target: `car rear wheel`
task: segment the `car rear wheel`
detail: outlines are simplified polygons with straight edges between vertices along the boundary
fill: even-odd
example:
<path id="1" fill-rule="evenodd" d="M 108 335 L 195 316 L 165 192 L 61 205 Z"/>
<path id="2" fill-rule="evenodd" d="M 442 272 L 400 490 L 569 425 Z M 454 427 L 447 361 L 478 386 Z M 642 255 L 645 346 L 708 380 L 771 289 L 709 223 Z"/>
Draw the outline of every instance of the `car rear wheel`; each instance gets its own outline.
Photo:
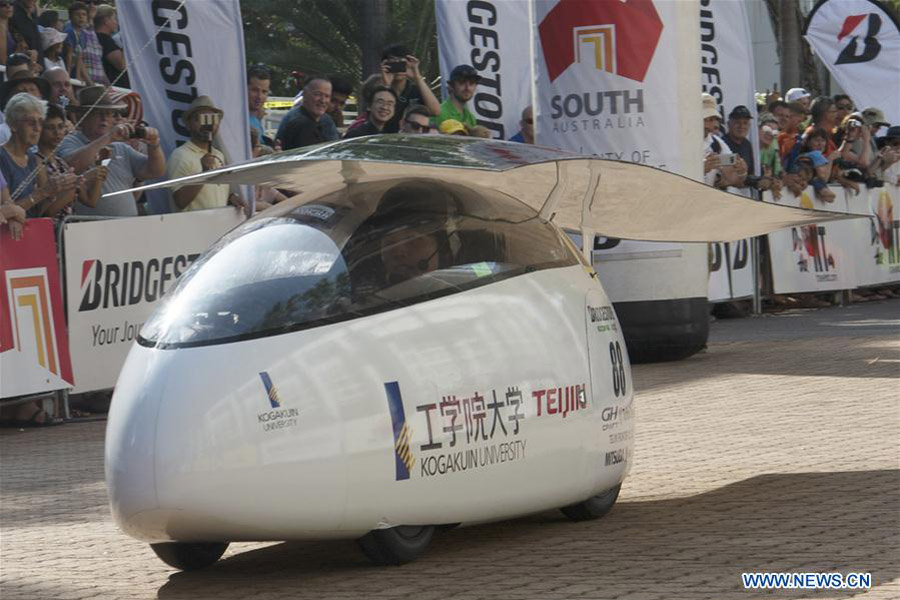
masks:
<path id="1" fill-rule="evenodd" d="M 574 521 L 582 521 L 596 519 L 601 517 L 608 513 L 612 508 L 616 501 L 622 484 L 620 484 L 602 493 L 594 496 L 586 500 L 560 509 L 568 518 Z"/>
<path id="2" fill-rule="evenodd" d="M 151 544 L 153 550 L 161 560 L 170 566 L 183 571 L 189 571 L 201 569 L 212 565 L 223 555 L 229 544 L 225 542 L 192 543 L 182 542 L 166 542 Z"/>
<path id="3" fill-rule="evenodd" d="M 435 529 L 434 526 L 399 526 L 387 529 L 374 530 L 357 540 L 364 554 L 373 562 L 380 565 L 398 565 L 410 562 L 421 556 L 427 548 L 432 538 Z"/>

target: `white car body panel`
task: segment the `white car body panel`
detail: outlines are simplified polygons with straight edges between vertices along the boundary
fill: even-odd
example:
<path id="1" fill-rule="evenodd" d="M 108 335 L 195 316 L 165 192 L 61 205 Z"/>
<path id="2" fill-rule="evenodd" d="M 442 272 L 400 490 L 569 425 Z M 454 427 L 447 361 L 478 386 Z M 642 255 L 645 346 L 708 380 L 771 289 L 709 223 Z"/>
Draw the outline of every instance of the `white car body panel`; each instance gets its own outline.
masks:
<path id="1" fill-rule="evenodd" d="M 633 419 L 622 410 L 631 404 L 630 365 L 625 364 L 627 392 L 616 398 L 610 379 L 609 341 L 625 347 L 609 302 L 596 280 L 580 266 L 538 272 L 398 310 L 308 330 L 228 344 L 174 350 L 133 347 L 119 381 L 143 381 L 142 387 L 119 385 L 110 410 L 107 464 L 114 518 L 128 534 L 147 540 L 252 540 L 357 537 L 372 529 L 404 524 L 434 524 L 493 520 L 570 504 L 615 486 L 625 478 L 630 460 L 605 465 L 606 453 L 616 450 L 631 457 Z M 479 441 L 467 441 L 464 414 L 453 424 L 449 408 L 440 419 L 441 398 L 469 398 L 478 391 L 490 404 L 494 390 L 502 402 L 510 386 L 522 392 L 519 434 L 514 434 L 509 406 L 498 407 L 507 427 L 505 436 L 489 411 L 483 420 L 485 440 L 473 419 Z M 396 480 L 393 426 L 384 383 L 396 381 L 400 387 L 414 460 L 409 479 Z M 534 391 L 584 385 L 585 407 L 567 411 L 542 397 L 540 417 Z M 281 398 L 281 409 L 271 408 L 260 374 L 267 371 Z M 591 321 L 586 303 L 606 311 L 603 333 Z M 439 473 L 448 453 L 450 464 L 461 451 L 464 470 Z M 442 449 L 422 450 L 429 441 L 427 415 L 432 419 L 433 439 Z M 605 428 L 614 423 L 623 441 L 614 442 Z M 153 481 L 156 506 L 148 504 L 148 481 Z M 438 431 L 461 423 L 453 448 L 451 432 Z M 619 409 L 619 418 L 608 422 L 610 409 Z M 158 405 L 156 423 L 151 426 L 153 405 Z M 434 402 L 434 411 L 416 410 Z M 577 394 L 569 388 L 570 406 Z"/>

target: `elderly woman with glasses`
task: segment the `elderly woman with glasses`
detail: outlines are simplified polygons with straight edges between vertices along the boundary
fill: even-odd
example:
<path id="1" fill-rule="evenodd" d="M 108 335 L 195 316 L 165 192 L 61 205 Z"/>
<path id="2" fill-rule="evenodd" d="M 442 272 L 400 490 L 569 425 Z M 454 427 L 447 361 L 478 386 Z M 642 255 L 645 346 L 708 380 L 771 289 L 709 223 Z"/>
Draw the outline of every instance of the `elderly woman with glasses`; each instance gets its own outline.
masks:
<path id="1" fill-rule="evenodd" d="M 8 185 L 12 201 L 27 211 L 29 216 L 41 216 L 43 204 L 54 201 L 57 194 L 69 191 L 76 185 L 77 179 L 74 174 L 68 173 L 48 177 L 46 169 L 41 168 L 41 162 L 31 151 L 40 141 L 46 109 L 46 103 L 27 93 L 18 93 L 11 98 L 6 106 L 5 115 L 11 134 L 9 141 L 0 147 L 0 169 Z"/>

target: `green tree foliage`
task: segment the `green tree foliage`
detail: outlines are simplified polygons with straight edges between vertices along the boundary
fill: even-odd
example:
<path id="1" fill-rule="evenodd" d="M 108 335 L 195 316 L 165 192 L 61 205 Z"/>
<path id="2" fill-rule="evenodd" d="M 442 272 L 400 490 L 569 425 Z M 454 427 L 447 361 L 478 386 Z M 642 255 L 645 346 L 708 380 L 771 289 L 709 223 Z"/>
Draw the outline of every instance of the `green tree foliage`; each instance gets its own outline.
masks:
<path id="1" fill-rule="evenodd" d="M 370 0 L 255 0 L 241 3 L 248 62 L 265 64 L 273 70 L 273 95 L 293 95 L 297 91 L 291 73 L 295 70 L 305 74 L 340 74 L 355 82 L 362 81 L 363 50 L 370 38 L 378 39 L 378 32 L 369 31 L 363 24 L 363 16 Z M 383 0 L 387 5 L 387 31 L 382 34 L 387 43 L 403 43 L 420 59 L 423 75 L 430 81 L 438 76 L 437 42 L 433 0 Z"/>

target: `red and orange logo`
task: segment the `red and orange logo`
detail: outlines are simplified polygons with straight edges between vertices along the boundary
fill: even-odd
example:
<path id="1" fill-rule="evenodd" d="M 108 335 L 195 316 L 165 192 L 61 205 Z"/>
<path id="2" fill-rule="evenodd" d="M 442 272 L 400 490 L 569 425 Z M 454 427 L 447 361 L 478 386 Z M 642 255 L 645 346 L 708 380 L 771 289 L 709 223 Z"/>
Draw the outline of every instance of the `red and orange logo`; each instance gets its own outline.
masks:
<path id="1" fill-rule="evenodd" d="M 616 74 L 640 82 L 644 80 L 662 33 L 662 22 L 651 0 L 560 0 L 539 25 L 539 33 L 544 56 L 551 82 L 561 75 L 572 63 L 589 64 L 598 70 Z"/>
<path id="2" fill-rule="evenodd" d="M 39 365 L 62 378 L 54 319 L 50 297 L 50 288 L 46 267 L 6 271 L 6 283 L 10 312 L 10 323 L 13 336 L 13 346 L 15 350 L 34 354 Z"/>

